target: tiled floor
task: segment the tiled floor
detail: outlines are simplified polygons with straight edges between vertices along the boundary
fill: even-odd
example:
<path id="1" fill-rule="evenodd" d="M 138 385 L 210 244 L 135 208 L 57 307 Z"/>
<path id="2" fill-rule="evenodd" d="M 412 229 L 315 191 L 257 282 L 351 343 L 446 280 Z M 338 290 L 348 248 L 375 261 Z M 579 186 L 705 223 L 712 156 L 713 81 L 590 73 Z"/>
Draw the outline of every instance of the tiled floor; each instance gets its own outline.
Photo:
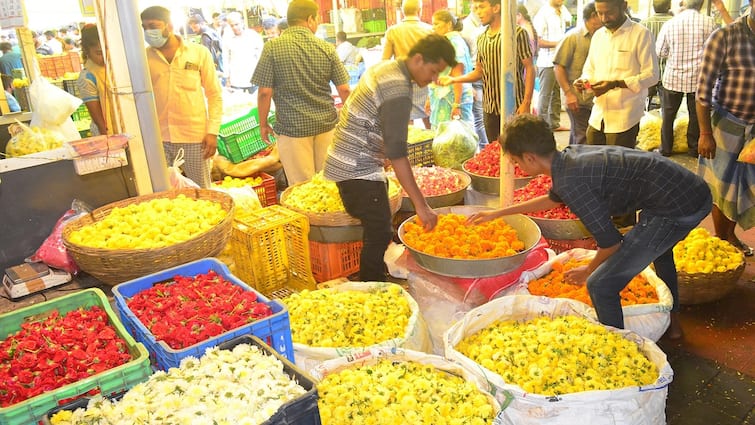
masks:
<path id="1" fill-rule="evenodd" d="M 672 425 L 718 425 L 755 424 L 755 335 L 753 328 L 755 321 L 755 257 L 748 257 L 746 270 L 733 292 L 722 300 L 707 304 L 682 307 L 682 322 L 686 337 L 679 343 L 662 339 L 659 344 L 667 355 L 674 372 L 674 380 L 670 386 L 667 404 L 667 422 Z M 85 275 L 68 284 L 15 302 L 0 297 L 0 314 L 91 286 L 99 286 L 110 295 L 109 287 L 100 284 L 97 280 Z M 739 228 L 738 233 L 743 241 L 755 247 L 755 229 L 743 233 Z M 689 167 L 694 167 L 693 160 L 684 154 L 671 157 Z M 560 145 L 568 138 L 568 132 L 556 133 Z M 702 225 L 712 231 L 712 224 L 709 217 Z M 569 123 L 565 114 L 562 122 Z"/>

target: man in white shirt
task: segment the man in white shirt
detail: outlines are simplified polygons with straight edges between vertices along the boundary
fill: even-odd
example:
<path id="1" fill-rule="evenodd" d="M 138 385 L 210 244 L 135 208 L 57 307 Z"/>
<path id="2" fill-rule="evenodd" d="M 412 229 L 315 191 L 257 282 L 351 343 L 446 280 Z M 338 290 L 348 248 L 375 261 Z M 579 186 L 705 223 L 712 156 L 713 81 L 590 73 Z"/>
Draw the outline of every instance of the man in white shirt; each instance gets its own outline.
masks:
<path id="1" fill-rule="evenodd" d="M 689 121 L 686 134 L 689 156 L 698 157 L 699 128 L 695 107 L 695 97 L 700 66 L 703 56 L 704 43 L 717 27 L 713 18 L 700 14 L 703 0 L 686 0 L 686 9 L 664 24 L 659 33 L 656 43 L 656 52 L 660 58 L 668 58 L 662 78 L 663 88 L 661 93 L 662 119 L 660 153 L 665 156 L 671 156 L 674 140 L 673 125 L 683 97 L 685 97 L 689 114 Z"/>
<path id="2" fill-rule="evenodd" d="M 339 31 L 336 35 L 336 51 L 342 63 L 346 66 L 355 66 L 359 61 L 359 49 L 347 40 L 347 34 L 343 31 Z"/>
<path id="3" fill-rule="evenodd" d="M 561 102 L 560 95 L 560 89 L 554 73 L 553 59 L 555 54 L 555 49 L 560 41 L 564 38 L 567 28 L 571 23 L 572 16 L 563 4 L 564 0 L 550 0 L 548 5 L 544 5 L 537 13 L 533 19 L 533 26 L 537 35 L 539 49 L 536 63 L 540 84 L 538 106 L 539 115 L 548 122 L 554 131 L 563 131 L 567 129 L 560 125 Z"/>
<path id="4" fill-rule="evenodd" d="M 246 27 L 242 15 L 238 12 L 232 12 L 227 15 L 228 28 L 232 31 L 226 31 L 223 42 L 223 57 L 225 84 L 228 87 L 253 93 L 258 88 L 252 85 L 251 80 L 260 57 L 264 43 L 262 36 L 255 31 Z"/>
<path id="5" fill-rule="evenodd" d="M 595 96 L 587 133 L 587 144 L 600 145 L 617 145 L 634 148 L 639 130 L 639 122 L 643 115 L 648 88 L 657 83 L 659 76 L 659 67 L 650 30 L 628 18 L 626 12 L 627 3 L 622 0 L 599 0 L 595 2 L 596 12 L 605 26 L 597 30 L 593 36 L 581 77 L 574 84 L 578 90 L 592 90 Z"/>

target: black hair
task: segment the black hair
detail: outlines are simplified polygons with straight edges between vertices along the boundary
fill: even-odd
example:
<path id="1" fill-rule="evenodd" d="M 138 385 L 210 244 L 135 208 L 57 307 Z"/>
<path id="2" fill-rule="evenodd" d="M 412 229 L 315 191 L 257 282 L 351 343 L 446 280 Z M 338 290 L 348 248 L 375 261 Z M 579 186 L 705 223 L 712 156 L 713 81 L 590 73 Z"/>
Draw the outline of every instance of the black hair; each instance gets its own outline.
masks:
<path id="1" fill-rule="evenodd" d="M 590 19 L 595 13 L 596 15 L 596 10 L 594 2 L 589 2 L 584 6 L 583 11 L 583 21 L 586 21 Z"/>
<path id="2" fill-rule="evenodd" d="M 447 23 L 451 23 L 453 31 L 462 31 L 463 27 L 463 21 L 457 17 L 450 11 L 446 9 L 442 9 L 437 11 L 433 14 L 433 18 L 435 18 Z"/>
<path id="3" fill-rule="evenodd" d="M 442 59 L 449 66 L 453 68 L 457 63 L 455 50 L 451 42 L 444 36 L 436 34 L 430 34 L 417 42 L 408 53 L 407 57 L 410 58 L 416 54 L 422 55 L 424 62 L 437 63 Z"/>
<path id="4" fill-rule="evenodd" d="M 163 22 L 167 24 L 171 23 L 170 12 L 167 8 L 160 6 L 152 6 L 145 9 L 141 12 L 140 18 L 142 21 L 149 20 L 158 20 Z"/>
<path id="5" fill-rule="evenodd" d="M 347 40 L 347 36 L 346 32 L 342 31 L 338 31 L 336 34 L 336 40 L 340 42 L 343 42 Z"/>
<path id="6" fill-rule="evenodd" d="M 504 151 L 514 156 L 520 157 L 525 153 L 531 153 L 541 156 L 546 156 L 556 151 L 556 144 L 554 136 L 550 126 L 543 118 L 530 114 L 521 114 L 513 117 L 506 122 L 503 131 L 499 137 L 499 142 Z"/>
<path id="7" fill-rule="evenodd" d="M 100 46 L 100 40 L 98 30 L 96 24 L 87 24 L 80 29 L 81 34 L 80 45 L 82 58 L 86 61 L 88 57 L 89 49 L 93 47 Z"/>
<path id="8" fill-rule="evenodd" d="M 671 0 L 653 0 L 653 8 L 655 13 L 668 13 L 671 7 Z M 702 6 L 702 1 L 700 1 L 698 6 Z M 700 7 L 697 7 L 696 10 L 700 10 Z M 684 2 L 689 6 L 688 2 Z"/>
<path id="9" fill-rule="evenodd" d="M 310 16 L 316 17 L 319 9 L 318 5 L 312 0 L 293 0 L 288 4 L 287 15 L 287 20 L 292 24 L 305 23 Z"/>

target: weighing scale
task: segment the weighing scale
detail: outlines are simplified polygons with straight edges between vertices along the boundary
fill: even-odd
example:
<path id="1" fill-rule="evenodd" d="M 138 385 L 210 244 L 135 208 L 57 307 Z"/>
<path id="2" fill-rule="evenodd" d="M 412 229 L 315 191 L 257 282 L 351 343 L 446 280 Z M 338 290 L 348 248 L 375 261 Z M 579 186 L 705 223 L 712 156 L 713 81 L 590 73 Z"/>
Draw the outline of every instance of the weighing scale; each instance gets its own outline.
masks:
<path id="1" fill-rule="evenodd" d="M 18 298 L 70 282 L 72 278 L 68 272 L 62 270 L 51 268 L 45 264 L 41 263 L 25 263 L 5 269 L 5 273 L 2 283 L 6 292 L 11 299 Z"/>

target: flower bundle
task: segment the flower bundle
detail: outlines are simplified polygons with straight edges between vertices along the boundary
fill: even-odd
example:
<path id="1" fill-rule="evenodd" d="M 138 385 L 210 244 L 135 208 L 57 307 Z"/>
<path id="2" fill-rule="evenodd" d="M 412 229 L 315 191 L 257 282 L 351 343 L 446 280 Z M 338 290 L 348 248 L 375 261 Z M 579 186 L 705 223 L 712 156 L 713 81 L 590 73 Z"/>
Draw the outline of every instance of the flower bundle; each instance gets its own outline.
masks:
<path id="1" fill-rule="evenodd" d="M 496 413 L 487 396 L 471 383 L 460 377 L 438 369 L 433 366 L 410 361 L 400 362 L 382 360 L 374 364 L 349 368 L 327 375 L 318 385 L 320 415 L 324 425 L 361 424 L 389 425 L 396 424 L 463 424 L 476 425 L 491 424 Z"/>
<path id="2" fill-rule="evenodd" d="M 441 167 L 424 167 L 414 166 L 412 171 L 418 186 L 424 197 L 441 196 L 457 192 L 465 188 L 463 179 L 459 174 L 450 169 Z M 408 195 L 402 188 L 402 197 L 408 197 Z M 395 177 L 395 173 L 390 171 L 389 176 Z"/>
<path id="3" fill-rule="evenodd" d="M 540 174 L 529 181 L 526 186 L 515 190 L 513 202 L 516 204 L 547 194 L 550 190 L 552 186 L 552 180 L 550 176 Z M 527 213 L 528 216 L 550 219 L 573 220 L 579 218 L 564 204 L 548 210 Z"/>
<path id="4" fill-rule="evenodd" d="M 51 418 L 52 425 L 85 425 L 96 424 L 119 425 L 148 424 L 161 425 L 192 425 L 215 424 L 252 425 L 265 422 L 285 403 L 306 393 L 305 389 L 299 385 L 284 371 L 283 363 L 274 357 L 263 353 L 258 347 L 247 344 L 239 344 L 231 350 L 221 350 L 216 347 L 209 348 L 201 358 L 188 357 L 182 360 L 180 367 L 157 372 L 146 381 L 129 390 L 120 401 L 114 402 L 97 397 L 91 400 L 86 410 L 62 411 Z"/>
<path id="5" fill-rule="evenodd" d="M 369 291 L 323 289 L 314 291 L 307 290 L 293 294 L 284 300 L 290 314 L 292 342 L 317 347 L 366 347 L 404 336 L 412 311 L 408 302 L 398 285 L 388 285 L 383 288 Z"/>
<path id="6" fill-rule="evenodd" d="M 658 369 L 639 349 L 638 345 L 619 334 L 610 331 L 601 325 L 576 316 L 540 317 L 522 322 L 514 321 L 500 321 L 462 340 L 455 348 L 465 356 L 502 377 L 505 382 L 519 386 L 527 392 L 537 394 L 566 394 L 592 390 L 607 390 L 653 384 L 659 377 Z"/>
<path id="7" fill-rule="evenodd" d="M 296 210 L 315 213 L 346 212 L 335 182 L 327 179 L 326 179 L 321 172 L 314 175 L 311 180 L 291 187 L 288 192 L 284 205 Z M 401 188 L 394 179 L 388 179 L 388 195 L 391 199 L 400 192 Z"/>
<path id="8" fill-rule="evenodd" d="M 222 333 L 272 315 L 272 309 L 258 299 L 255 291 L 246 291 L 240 286 L 234 284 L 212 271 L 194 276 L 175 276 L 171 282 L 156 284 L 152 287 L 136 294 L 126 302 L 127 306 L 157 339 L 165 341 L 172 349 L 183 349 Z"/>
<path id="9" fill-rule="evenodd" d="M 553 263 L 551 272 L 544 276 L 528 283 L 528 291 L 533 295 L 541 295 L 556 298 L 571 298 L 593 307 L 586 285 L 582 284 L 569 284 L 564 279 L 564 272 L 574 268 L 589 264 L 590 260 L 586 259 L 581 260 L 570 259 L 564 263 L 557 261 Z M 654 286 L 640 273 L 633 278 L 625 288 L 620 293 L 622 306 L 657 303 L 659 298 Z"/>
<path id="10" fill-rule="evenodd" d="M 45 319 L 22 324 L 20 330 L 10 335 L 0 343 L 0 407 L 4 408 L 19 403 L 48 391 L 76 382 L 128 362 L 131 358 L 126 342 L 118 336 L 114 328 L 109 324 L 108 315 L 101 307 L 95 306 L 87 309 L 79 308 L 62 315 L 54 309 Z"/>
<path id="11" fill-rule="evenodd" d="M 467 217 L 462 214 L 439 214 L 437 224 L 433 230 L 427 231 L 418 222 L 408 222 L 404 225 L 405 231 L 403 241 L 412 248 L 427 254 L 445 258 L 466 259 L 484 259 L 505 257 L 514 255 L 524 249 L 524 243 L 518 238 L 517 231 L 500 218 L 479 224 L 471 225 L 466 223 Z"/>
<path id="12" fill-rule="evenodd" d="M 673 249 L 676 267 L 678 271 L 688 273 L 701 273 L 724 272 L 738 268 L 744 261 L 744 256 L 741 250 L 737 249 L 730 243 L 712 235 L 705 228 L 695 228 L 683 240 L 677 243 Z"/>

